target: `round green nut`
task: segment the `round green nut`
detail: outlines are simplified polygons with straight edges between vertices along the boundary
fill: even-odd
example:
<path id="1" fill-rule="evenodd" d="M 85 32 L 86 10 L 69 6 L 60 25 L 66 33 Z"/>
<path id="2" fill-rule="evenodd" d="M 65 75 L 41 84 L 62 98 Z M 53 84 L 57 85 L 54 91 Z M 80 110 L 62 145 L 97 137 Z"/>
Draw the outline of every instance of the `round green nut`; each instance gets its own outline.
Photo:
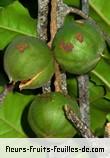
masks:
<path id="1" fill-rule="evenodd" d="M 70 73 L 77 74 L 82 74 L 87 73 L 93 69 L 100 60 L 102 56 L 103 51 L 105 47 L 105 43 L 100 30 L 99 30 L 98 26 L 87 21 L 77 21 L 72 23 L 66 24 L 58 31 L 53 42 L 53 48 L 55 57 L 57 61 L 61 66 L 64 70 Z"/>
<path id="2" fill-rule="evenodd" d="M 64 96 L 62 93 L 58 92 L 51 92 L 53 93 L 49 93 L 40 95 L 37 96 L 30 106 L 28 116 L 28 120 L 30 125 L 32 129 L 38 137 L 42 137 L 49 138 L 47 137 L 56 138 L 64 138 L 68 137 L 68 138 L 72 137 L 76 134 L 76 130 L 66 117 L 65 115 L 64 108 L 65 105 L 70 105 L 73 110 L 79 115 L 79 108 L 75 100 L 71 99 L 70 96 Z"/>
<path id="3" fill-rule="evenodd" d="M 7 48 L 4 57 L 4 68 L 10 80 L 15 82 L 20 81 L 19 89 L 30 89 L 39 88 L 51 78 L 54 72 L 54 62 L 52 54 L 50 50 L 47 45 L 38 39 L 34 38 L 35 37 L 21 36 L 17 36 Z"/>

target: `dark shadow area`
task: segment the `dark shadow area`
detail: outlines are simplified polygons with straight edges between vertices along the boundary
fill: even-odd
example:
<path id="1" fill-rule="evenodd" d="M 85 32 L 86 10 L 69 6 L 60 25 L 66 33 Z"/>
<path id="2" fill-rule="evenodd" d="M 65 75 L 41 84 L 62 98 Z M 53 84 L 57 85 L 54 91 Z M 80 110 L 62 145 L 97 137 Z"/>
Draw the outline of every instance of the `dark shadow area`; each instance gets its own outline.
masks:
<path id="1" fill-rule="evenodd" d="M 34 132 L 32 130 L 28 122 L 28 115 L 29 109 L 31 102 L 25 107 L 25 108 L 22 114 L 21 123 L 23 129 L 26 134 L 29 138 L 36 138 L 36 136 Z"/>
<path id="2" fill-rule="evenodd" d="M 19 0 L 23 5 L 25 7 L 28 9 L 31 16 L 31 17 L 36 19 L 37 18 L 38 8 L 38 1 L 36 0 L 29 0 L 31 1 L 27 0 Z"/>
<path id="3" fill-rule="evenodd" d="M 4 52 L 2 51 L 0 51 L 0 86 L 4 86 L 5 85 L 9 82 L 8 77 L 5 72 L 4 69 L 3 64 L 3 60 Z"/>

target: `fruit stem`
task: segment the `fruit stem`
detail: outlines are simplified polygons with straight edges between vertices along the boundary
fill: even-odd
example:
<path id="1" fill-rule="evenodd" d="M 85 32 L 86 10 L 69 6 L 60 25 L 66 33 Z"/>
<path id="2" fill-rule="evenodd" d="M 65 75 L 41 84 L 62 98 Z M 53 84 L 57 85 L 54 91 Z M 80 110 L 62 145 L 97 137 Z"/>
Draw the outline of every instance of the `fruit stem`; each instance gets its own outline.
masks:
<path id="1" fill-rule="evenodd" d="M 81 120 L 80 121 L 80 117 L 79 119 L 78 117 L 74 112 L 69 105 L 65 105 L 64 108 L 66 116 L 68 119 L 69 120 L 73 123 L 77 130 L 81 133 L 82 137 L 87 138 L 96 138 L 87 125 Z"/>
<path id="2" fill-rule="evenodd" d="M 48 18 L 49 4 L 49 0 L 38 0 L 38 22 L 37 27 L 38 37 L 45 42 L 47 42 L 48 38 L 47 31 L 48 22 Z M 45 84 L 42 88 L 43 93 L 51 92 L 50 82 L 51 83 L 49 80 L 48 83 Z"/>
<path id="3" fill-rule="evenodd" d="M 82 11 L 82 10 L 72 7 L 69 6 L 63 3 L 63 0 L 58 0 L 59 4 L 58 5 L 59 9 L 60 7 L 59 12 L 61 12 L 62 13 L 60 17 L 57 18 L 61 19 L 59 18 L 62 17 L 62 19 L 60 23 L 60 26 L 63 25 L 64 18 L 69 14 L 71 13 L 76 14 L 80 16 L 85 19 L 89 18 L 88 17 L 87 11 L 85 12 Z M 86 10 L 89 10 L 89 6 L 88 9 Z M 83 6 L 84 10 L 86 7 L 84 8 Z M 88 0 L 84 0 L 86 1 Z"/>

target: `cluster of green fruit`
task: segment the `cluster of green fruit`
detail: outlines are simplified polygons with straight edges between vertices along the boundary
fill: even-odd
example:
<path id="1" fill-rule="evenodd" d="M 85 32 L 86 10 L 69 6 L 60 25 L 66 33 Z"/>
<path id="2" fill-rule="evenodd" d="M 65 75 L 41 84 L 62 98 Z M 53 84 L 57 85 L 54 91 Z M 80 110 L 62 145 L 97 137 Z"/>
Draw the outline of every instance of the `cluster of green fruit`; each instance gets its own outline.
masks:
<path id="1" fill-rule="evenodd" d="M 87 21 L 76 21 L 76 22 L 63 26 L 57 33 L 53 42 L 52 49 L 50 50 L 47 45 L 40 40 L 32 37 L 21 36 L 17 36 L 7 48 L 4 57 L 4 68 L 8 76 L 10 81 L 16 82 L 20 81 L 19 88 L 22 89 L 32 89 L 42 87 L 47 81 L 51 79 L 55 71 L 54 60 L 58 62 L 62 69 L 70 73 L 76 74 L 78 75 L 87 73 L 93 69 L 100 60 L 104 49 L 105 44 L 101 34 L 97 27 Z M 77 105 L 76 101 L 72 99 L 68 96 L 66 96 L 59 92 L 53 92 L 36 96 L 36 98 L 30 107 L 29 111 L 28 118 L 30 125 L 35 133 L 36 133 L 38 137 L 73 137 L 76 133 L 75 129 L 71 123 L 67 120 L 63 109 L 64 105 L 70 105 L 77 114 L 79 113 L 78 105 Z"/>

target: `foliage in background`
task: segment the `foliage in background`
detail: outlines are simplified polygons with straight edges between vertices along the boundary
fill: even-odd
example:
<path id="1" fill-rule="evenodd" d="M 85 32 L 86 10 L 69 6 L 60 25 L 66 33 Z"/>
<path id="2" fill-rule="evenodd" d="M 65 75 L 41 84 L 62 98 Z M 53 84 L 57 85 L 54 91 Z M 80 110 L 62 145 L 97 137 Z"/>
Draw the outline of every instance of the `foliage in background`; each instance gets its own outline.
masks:
<path id="1" fill-rule="evenodd" d="M 2 92 L 5 84 L 9 82 L 3 69 L 3 54 L 7 46 L 12 40 L 16 35 L 21 34 L 31 36 L 36 36 L 36 27 L 37 23 L 35 17 L 37 17 L 37 5 L 33 0 L 31 6 L 29 1 L 23 0 L 18 1 L 12 0 L 1 0 L 0 3 L 0 48 L 1 52 L 0 59 L 1 63 L 0 64 L 0 91 Z M 110 121 L 110 76 L 109 78 L 110 70 L 110 49 L 108 45 L 105 51 L 105 55 L 100 62 L 93 71 L 89 74 L 90 78 L 89 89 L 90 87 L 90 109 L 91 127 L 94 132 L 99 136 L 103 136 L 104 126 L 107 120 Z M 22 119 L 24 112 L 25 108 L 29 106 L 30 103 L 38 92 L 40 90 L 32 91 L 26 91 L 22 93 L 17 90 L 13 92 L 8 92 L 8 94 L 0 105 L 0 137 L 26 137 L 28 136 L 24 127 L 29 124 L 22 123 L 24 119 Z M 110 16 L 109 11 L 110 5 L 110 1 L 106 0 L 100 1 L 102 0 L 90 0 L 90 16 L 95 19 L 103 31 L 107 33 L 108 36 L 110 36 Z M 69 94 L 73 97 L 75 97 L 78 101 L 77 84 L 75 76 L 69 74 L 67 79 L 68 89 Z M 76 0 L 63 0 L 66 4 L 79 8 L 81 8 L 80 1 Z M 68 16 L 65 22 L 71 21 L 73 18 L 73 16 Z M 36 8 L 35 5 L 36 4 Z"/>

